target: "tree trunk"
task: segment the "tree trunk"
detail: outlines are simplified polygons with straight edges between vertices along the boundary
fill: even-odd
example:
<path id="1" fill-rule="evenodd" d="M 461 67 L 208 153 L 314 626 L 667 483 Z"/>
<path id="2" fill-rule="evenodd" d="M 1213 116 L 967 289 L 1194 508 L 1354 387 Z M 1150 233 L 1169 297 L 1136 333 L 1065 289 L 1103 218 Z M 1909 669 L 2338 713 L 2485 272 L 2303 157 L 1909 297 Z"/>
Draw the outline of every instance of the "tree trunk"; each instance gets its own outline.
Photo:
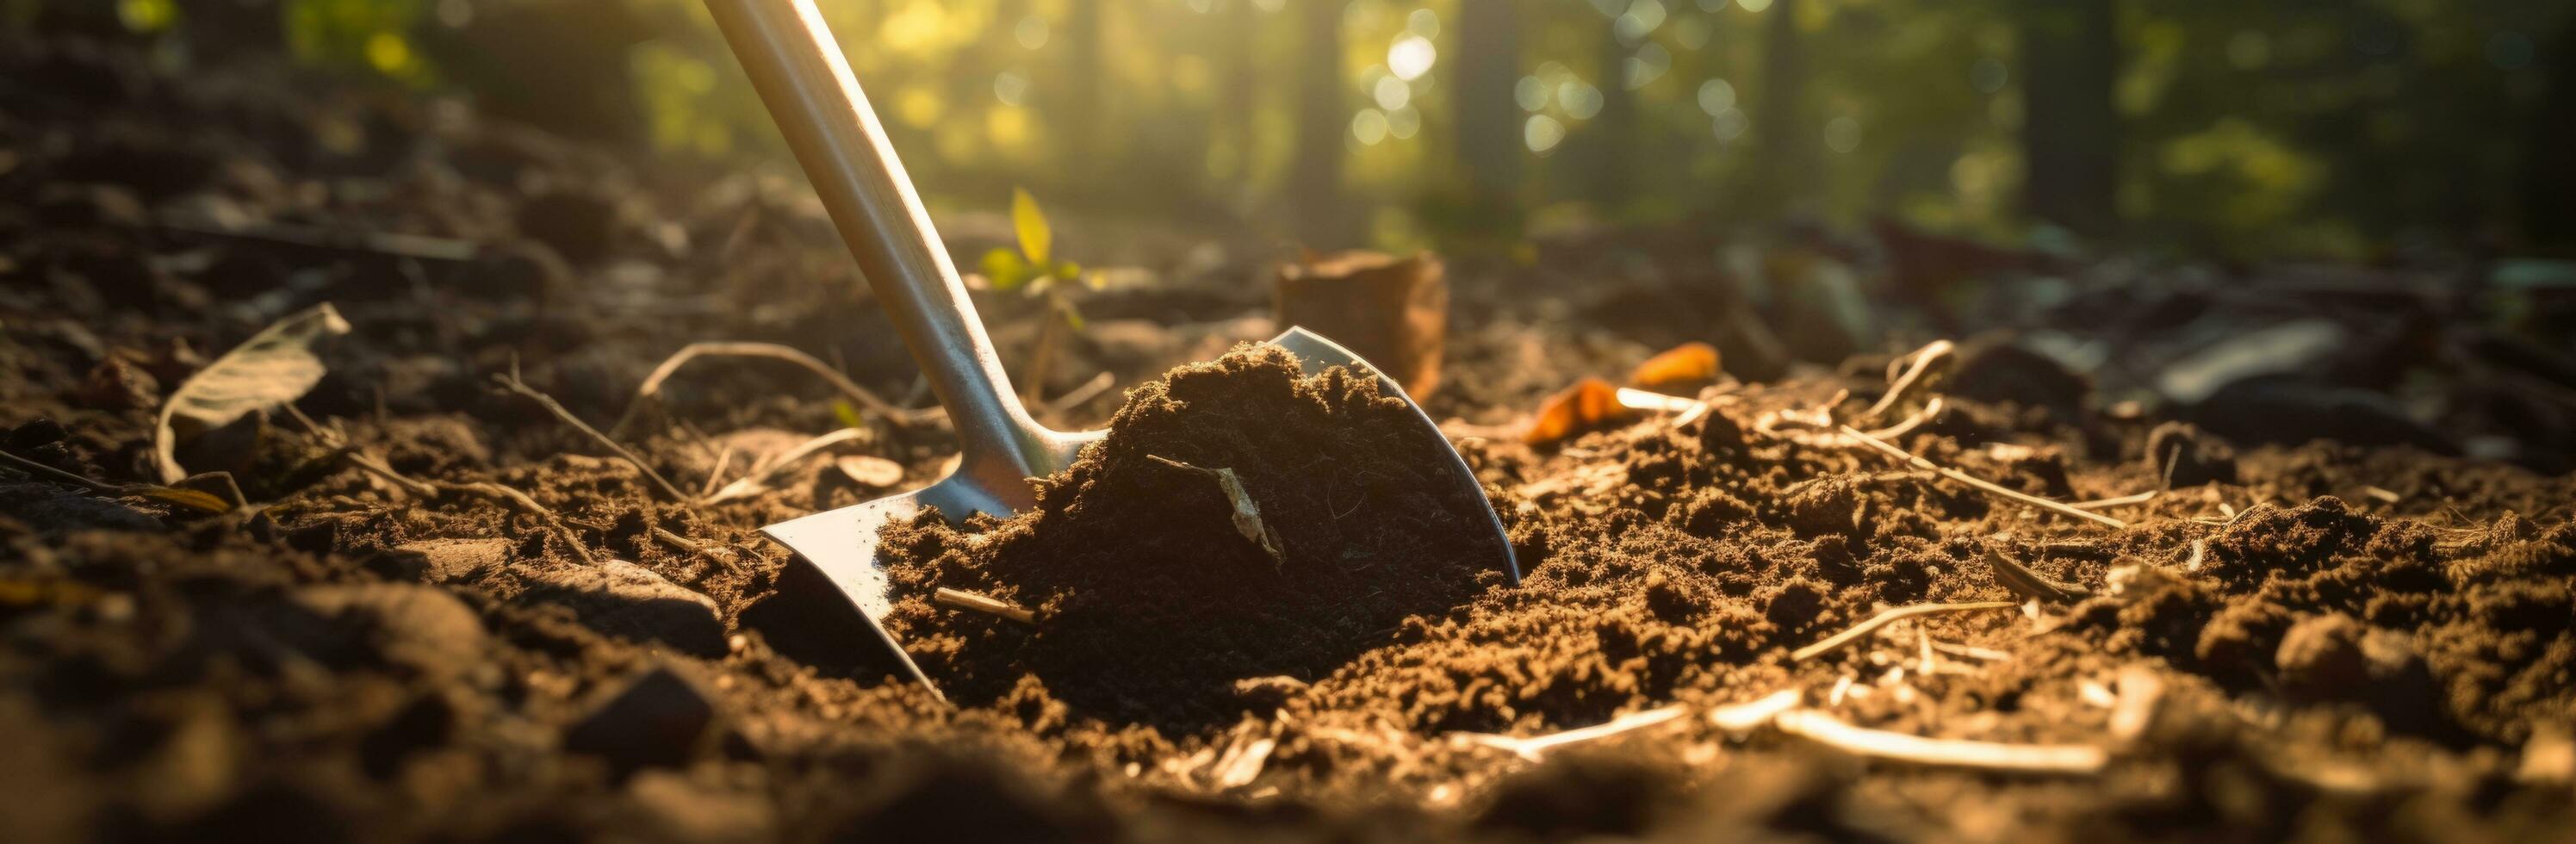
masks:
<path id="1" fill-rule="evenodd" d="M 1118 169 L 1103 157 L 1107 152 L 1102 135 L 1105 79 L 1103 41 L 1104 0 L 1072 0 L 1062 34 L 1066 47 L 1067 65 L 1055 120 L 1060 130 L 1065 157 L 1060 165 L 1066 181 L 1078 192 L 1087 194 L 1107 187 L 1104 176 Z"/>
<path id="2" fill-rule="evenodd" d="M 1626 63 L 1631 51 L 1616 34 L 1615 24 L 1600 23 L 1601 37 L 1595 72 L 1603 103 L 1598 114 L 1581 129 L 1587 186 L 1582 191 L 1613 217 L 1632 197 L 1634 167 L 1639 139 L 1636 100 L 1626 83 Z"/>
<path id="3" fill-rule="evenodd" d="M 1452 140 L 1454 157 L 1463 171 L 1471 227 L 1501 229 L 1510 226 L 1517 213 L 1524 148 L 1521 113 L 1514 91 L 1521 74 L 1519 63 L 1519 17 L 1514 0 L 1486 0 L 1462 4 L 1456 27 L 1456 52 L 1452 73 L 1456 119 Z"/>
<path id="4" fill-rule="evenodd" d="M 1756 174 L 1752 193 L 1761 206 L 1754 211 L 1775 213 L 1808 205 L 1801 199 L 1816 187 L 1819 136 L 1805 103 L 1804 88 L 1806 81 L 1802 41 L 1796 21 L 1800 0 L 1776 0 L 1769 11 L 1760 94 L 1748 112 L 1755 131 Z"/>
<path id="5" fill-rule="evenodd" d="M 1340 188 L 1345 131 L 1350 117 L 1341 63 L 1341 40 L 1344 5 L 1342 0 L 1303 0 L 1297 10 L 1303 35 L 1304 72 L 1299 91 L 1298 122 L 1298 147 L 1292 169 L 1290 190 L 1298 235 L 1309 248 L 1325 249 L 1343 246 L 1350 232 Z"/>
<path id="6" fill-rule="evenodd" d="M 2114 0 L 2026 0 L 2022 7 L 2020 34 L 2024 104 L 2025 210 L 2032 215 L 2084 234 L 2109 235 L 2117 226 L 2118 120 L 2113 94 L 2119 62 Z"/>
<path id="7" fill-rule="evenodd" d="M 2522 230 L 2527 240 L 2536 245 L 2576 249 L 2576 201 L 2576 158 L 2567 152 L 2576 149 L 2576 19 L 2572 19 L 2545 43 L 2539 54 L 2545 58 L 2540 69 L 2548 86 L 2533 118 L 2530 137 L 2522 152 L 2524 159 Z"/>

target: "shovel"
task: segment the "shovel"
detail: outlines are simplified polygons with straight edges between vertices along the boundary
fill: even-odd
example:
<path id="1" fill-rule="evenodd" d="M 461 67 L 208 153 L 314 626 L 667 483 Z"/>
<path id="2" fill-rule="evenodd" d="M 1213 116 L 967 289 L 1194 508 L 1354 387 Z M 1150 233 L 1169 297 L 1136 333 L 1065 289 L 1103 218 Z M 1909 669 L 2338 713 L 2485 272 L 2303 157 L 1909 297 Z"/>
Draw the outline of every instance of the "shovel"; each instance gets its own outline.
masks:
<path id="1" fill-rule="evenodd" d="M 931 684 L 882 624 L 894 599 L 876 549 L 879 529 L 890 520 L 911 518 L 928 506 L 954 522 L 977 512 L 1003 517 L 1035 503 L 1030 478 L 1061 472 L 1106 431 L 1060 432 L 1037 423 L 1018 400 L 947 253 L 841 51 L 811 0 L 706 0 L 710 11 L 825 205 L 836 227 L 946 412 L 961 444 L 961 461 L 952 473 L 921 489 L 768 526 L 762 530 L 825 576 L 870 623 L 912 677 Z M 1300 328 L 1292 328 L 1268 342 L 1290 352 L 1310 375 L 1333 365 L 1376 374 L 1382 394 L 1406 398 L 1425 443 L 1438 443 L 1442 471 L 1478 502 L 1487 501 L 1471 469 L 1399 385 L 1338 344 Z M 1516 584 L 1520 573 L 1500 523 L 1487 504 L 1480 515 L 1492 526 L 1490 556 Z"/>

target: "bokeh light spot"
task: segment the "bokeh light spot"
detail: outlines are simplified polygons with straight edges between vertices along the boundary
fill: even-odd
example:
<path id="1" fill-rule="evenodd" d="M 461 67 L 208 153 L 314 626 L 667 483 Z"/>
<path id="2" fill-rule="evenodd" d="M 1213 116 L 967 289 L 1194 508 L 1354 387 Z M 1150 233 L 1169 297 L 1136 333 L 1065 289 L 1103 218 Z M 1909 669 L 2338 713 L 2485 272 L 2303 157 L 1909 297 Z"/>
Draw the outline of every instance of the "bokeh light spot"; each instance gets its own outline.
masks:
<path id="1" fill-rule="evenodd" d="M 1432 42 L 1418 35 L 1408 35 L 1397 40 L 1388 50 L 1387 67 L 1399 78 L 1410 81 L 1427 73 L 1436 61 L 1436 49 Z"/>
<path id="2" fill-rule="evenodd" d="M 1524 143 L 1533 152 L 1544 154 L 1555 148 L 1563 139 L 1566 133 L 1563 124 L 1546 115 L 1532 115 L 1526 120 L 1524 128 Z"/>

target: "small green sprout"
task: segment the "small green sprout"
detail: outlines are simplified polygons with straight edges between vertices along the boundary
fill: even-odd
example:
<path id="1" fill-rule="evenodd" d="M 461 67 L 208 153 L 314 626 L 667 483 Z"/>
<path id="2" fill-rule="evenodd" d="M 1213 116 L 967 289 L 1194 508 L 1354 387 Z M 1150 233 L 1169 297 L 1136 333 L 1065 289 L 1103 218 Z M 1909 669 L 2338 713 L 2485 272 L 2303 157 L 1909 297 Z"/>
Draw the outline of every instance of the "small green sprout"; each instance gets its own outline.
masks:
<path id="1" fill-rule="evenodd" d="M 981 262 L 981 270 L 993 289 L 1003 291 L 1022 289 L 1029 296 L 1047 298 L 1047 313 L 1024 373 L 1023 396 L 1034 400 L 1042 389 L 1060 330 L 1084 331 L 1086 323 L 1071 294 L 1076 285 L 1097 290 L 1103 282 L 1097 274 L 1086 275 L 1078 263 L 1056 259 L 1052 252 L 1052 229 L 1034 197 L 1023 188 L 1015 188 L 1011 215 L 1018 249 L 1004 247 L 988 250 Z"/>

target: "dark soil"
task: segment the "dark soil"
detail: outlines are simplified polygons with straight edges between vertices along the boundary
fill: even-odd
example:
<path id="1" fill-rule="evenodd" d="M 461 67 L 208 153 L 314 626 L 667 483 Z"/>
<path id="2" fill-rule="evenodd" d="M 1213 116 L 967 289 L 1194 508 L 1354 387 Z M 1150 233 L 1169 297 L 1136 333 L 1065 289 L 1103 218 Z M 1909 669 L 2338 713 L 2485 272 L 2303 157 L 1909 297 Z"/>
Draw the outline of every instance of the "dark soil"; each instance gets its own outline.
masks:
<path id="1" fill-rule="evenodd" d="M 1506 578 L 1481 501 L 1468 497 L 1443 470 L 1447 462 L 1403 398 L 1381 394 L 1377 378 L 1337 367 L 1305 376 L 1292 356 L 1271 346 L 1252 346 L 1207 363 L 1183 365 L 1129 392 L 1106 437 L 1063 474 L 1038 481 L 1038 506 L 1008 520 L 951 528 L 935 512 L 887 528 L 881 539 L 899 597 L 886 625 L 942 689 L 964 701 L 992 701 L 1032 677 L 1083 715 L 1186 731 L 1234 720 L 1244 711 L 1236 682 L 1283 676 L 1300 683 L 1318 679 L 1386 638 L 1416 613 L 1437 613 Z M 1283 554 L 1278 560 L 1237 529 L 1231 501 L 1215 478 L 1155 461 L 1155 457 L 1237 475 Z M 934 605 L 931 592 L 940 586 L 975 591 L 1033 609 L 1042 620 L 1033 626 Z"/>
<path id="2" fill-rule="evenodd" d="M 627 463 L 488 378 L 513 369 L 593 424 L 620 417 L 635 383 L 687 339 L 763 339 L 806 349 L 892 397 L 914 376 L 815 208 L 785 180 L 701 173 L 477 120 L 470 109 L 263 71 L 168 73 L 130 48 L 66 39 L 0 49 L 0 449 L 103 485 L 144 483 L 158 400 L 217 355 L 286 313 L 331 300 L 357 328 L 322 354 L 332 373 L 292 413 L 250 417 L 223 450 L 252 506 L 223 515 L 14 467 L 0 473 L 0 840 L 934 839 L 1029 840 L 1734 838 L 2564 840 L 2576 818 L 2576 478 L 2441 451 L 2556 459 L 2557 428 L 2511 426 L 2550 393 L 2498 405 L 2492 379 L 2411 370 L 2449 403 L 2439 433 L 2476 449 L 2343 444 L 2277 421 L 2259 437 L 2160 425 L 2190 409 L 2132 402 L 2136 361 L 2174 357 L 2125 320 L 2136 280 L 2090 282 L 2053 321 L 2066 332 L 2097 325 L 2125 364 L 2076 371 L 2025 349 L 1964 359 L 1942 416 L 1892 440 L 1936 463 L 2069 502 L 2173 487 L 2104 525 L 2008 503 L 1791 425 L 1779 412 L 1867 409 L 1900 342 L 1848 361 L 1763 362 L 1687 423 L 1656 416 L 1534 450 L 1515 435 L 1540 398 L 1584 376 L 1613 377 L 1681 338 L 1756 348 L 1715 318 L 1707 232 L 1669 250 L 1541 241 L 1542 269 L 1452 259 L 1455 314 L 1434 413 L 1489 487 L 1527 576 L 1514 587 L 1455 539 L 1463 529 L 1365 419 L 1391 410 L 1359 379 L 1300 379 L 1256 354 L 1149 378 L 1275 331 L 1263 314 L 1264 255 L 1162 263 L 1155 285 L 1100 291 L 1047 396 L 1105 371 L 1133 389 L 1053 413 L 1068 428 L 1118 417 L 1119 434 L 982 547 L 929 522 L 895 530 L 923 551 L 913 584 L 959 581 L 1045 611 L 1036 628 L 909 602 L 898 623 L 933 640 L 954 707 L 856 655 L 868 639 L 777 611 L 806 586 L 758 526 L 883 495 L 813 458 L 738 501 L 674 500 Z M 830 388 L 773 361 L 693 363 L 617 436 L 689 493 L 738 479 L 755 457 L 853 422 L 864 432 L 829 452 L 894 460 L 918 486 L 954 452 L 944 425 L 836 411 Z M 2110 762 L 2093 774 L 2026 775 L 1865 759 L 1769 728 L 1729 729 L 1705 714 L 1783 690 L 1851 724 L 1924 737 L 2102 747 Z M 1993 553 L 2057 585 L 2027 610 L 1928 615 L 1803 662 L 1790 655 L 1890 606 L 2023 599 L 1990 570 Z M 1276 564 L 1235 533 L 1214 483 L 1140 455 L 1240 471 L 1289 552 Z M 1467 734 L 1545 735 L 1673 705 L 1683 716 L 1530 760 Z M 1010 296 L 986 302 L 1006 349 L 1033 334 Z M 2334 311 L 2248 284 L 2230 292 L 2270 307 Z M 942 220 L 963 255 L 992 225 Z M 465 244 L 463 251 L 358 236 L 389 231 Z M 374 458 L 432 492 L 359 469 L 346 454 Z M 552 518 L 489 491 L 520 490 Z"/>

